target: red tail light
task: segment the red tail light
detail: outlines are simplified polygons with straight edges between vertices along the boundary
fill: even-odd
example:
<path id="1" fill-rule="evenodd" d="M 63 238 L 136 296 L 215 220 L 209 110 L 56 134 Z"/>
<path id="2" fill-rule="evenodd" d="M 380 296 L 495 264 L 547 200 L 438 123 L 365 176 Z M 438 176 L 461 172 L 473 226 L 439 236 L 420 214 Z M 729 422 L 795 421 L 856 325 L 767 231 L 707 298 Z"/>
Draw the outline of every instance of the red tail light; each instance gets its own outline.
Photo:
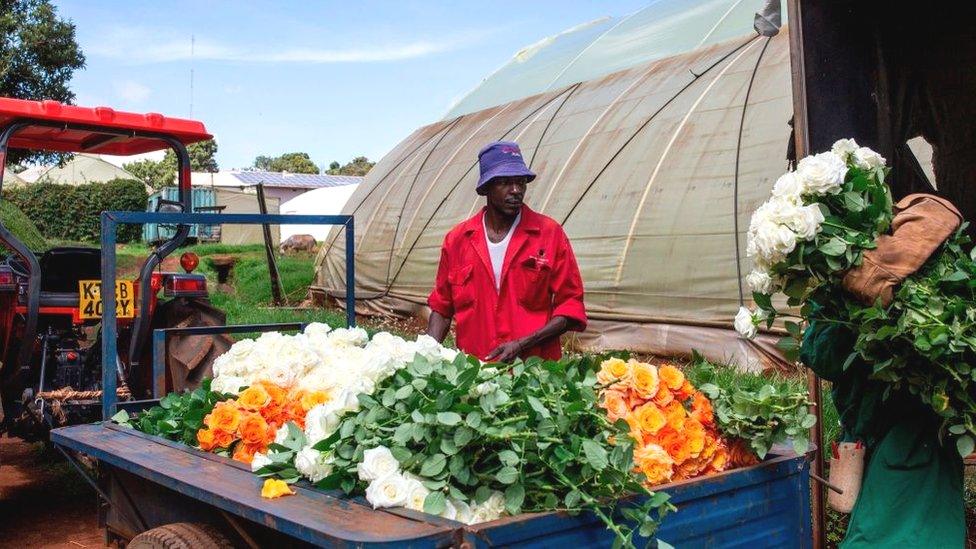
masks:
<path id="1" fill-rule="evenodd" d="M 183 274 L 174 274 L 168 276 L 165 281 L 164 294 L 171 297 L 202 297 L 207 295 L 207 288 L 206 279 L 203 275 Z"/>
<path id="2" fill-rule="evenodd" d="M 191 273 L 196 269 L 199 264 L 199 257 L 195 253 L 191 252 L 186 252 L 182 254 L 180 259 L 180 263 L 182 267 L 187 273 Z"/>

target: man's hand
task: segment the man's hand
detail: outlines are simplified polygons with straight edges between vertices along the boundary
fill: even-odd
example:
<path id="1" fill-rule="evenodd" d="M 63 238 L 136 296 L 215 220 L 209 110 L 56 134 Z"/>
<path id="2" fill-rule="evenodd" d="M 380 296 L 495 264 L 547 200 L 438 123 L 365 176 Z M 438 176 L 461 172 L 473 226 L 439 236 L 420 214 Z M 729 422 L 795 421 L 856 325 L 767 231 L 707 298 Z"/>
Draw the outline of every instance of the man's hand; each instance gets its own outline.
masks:
<path id="1" fill-rule="evenodd" d="M 509 362 L 519 357 L 519 356 L 523 350 L 523 344 L 519 341 L 509 341 L 498 346 L 487 355 L 486 360 L 488 361 L 501 362 Z"/>

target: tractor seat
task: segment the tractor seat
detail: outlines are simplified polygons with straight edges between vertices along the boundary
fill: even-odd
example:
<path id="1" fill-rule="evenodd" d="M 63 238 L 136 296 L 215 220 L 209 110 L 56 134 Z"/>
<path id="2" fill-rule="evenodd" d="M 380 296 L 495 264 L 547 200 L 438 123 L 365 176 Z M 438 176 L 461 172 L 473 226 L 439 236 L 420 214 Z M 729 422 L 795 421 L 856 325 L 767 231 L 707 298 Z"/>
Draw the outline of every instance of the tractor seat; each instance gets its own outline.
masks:
<path id="1" fill-rule="evenodd" d="M 40 257 L 39 262 L 41 276 L 40 285 L 40 307 L 79 307 L 79 280 L 101 279 L 101 250 L 96 248 L 70 247 L 59 247 L 48 250 Z"/>

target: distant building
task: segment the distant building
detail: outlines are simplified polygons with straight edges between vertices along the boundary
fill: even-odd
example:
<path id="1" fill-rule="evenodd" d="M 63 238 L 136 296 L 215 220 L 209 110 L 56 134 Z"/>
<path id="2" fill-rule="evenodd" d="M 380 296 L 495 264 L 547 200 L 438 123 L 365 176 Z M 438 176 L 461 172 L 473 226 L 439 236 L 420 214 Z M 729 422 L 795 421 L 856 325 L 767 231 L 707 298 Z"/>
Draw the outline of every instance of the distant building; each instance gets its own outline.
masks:
<path id="1" fill-rule="evenodd" d="M 280 209 L 281 214 L 308 215 L 336 215 L 341 214 L 346 203 L 359 186 L 359 183 L 347 185 L 315 189 L 303 194 L 298 197 L 281 204 Z M 281 238 L 286 239 L 295 234 L 310 234 L 319 242 L 324 241 L 333 227 L 325 225 L 281 225 Z"/>
<path id="2" fill-rule="evenodd" d="M 3 188 L 5 189 L 17 187 L 22 186 L 26 184 L 20 177 L 8 168 L 4 170 L 2 180 Z"/>
<path id="3" fill-rule="evenodd" d="M 116 179 L 140 180 L 136 176 L 96 155 L 82 154 L 75 154 L 73 158 L 62 166 L 53 166 L 44 171 L 36 178 L 34 182 L 46 182 L 71 185 L 79 185 L 98 182 L 106 182 Z M 152 192 L 148 185 L 147 191 Z"/>
<path id="4" fill-rule="evenodd" d="M 289 200 L 314 189 L 340 187 L 359 184 L 365 178 L 357 176 L 345 176 L 306 174 L 299 174 L 284 172 L 247 171 L 229 171 L 216 173 L 198 172 L 193 172 L 191 177 L 192 185 L 198 186 L 233 187 L 248 192 L 255 192 L 257 184 L 264 184 L 266 198 L 276 198 L 283 204 Z"/>

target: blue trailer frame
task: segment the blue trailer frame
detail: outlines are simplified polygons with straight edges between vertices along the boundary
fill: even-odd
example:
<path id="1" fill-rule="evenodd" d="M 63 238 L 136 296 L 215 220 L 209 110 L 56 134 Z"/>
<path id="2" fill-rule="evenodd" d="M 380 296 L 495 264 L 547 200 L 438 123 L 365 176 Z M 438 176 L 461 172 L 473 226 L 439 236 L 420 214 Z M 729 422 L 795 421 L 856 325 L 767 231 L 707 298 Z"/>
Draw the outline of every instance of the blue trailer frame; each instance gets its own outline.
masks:
<path id="1" fill-rule="evenodd" d="M 346 291 L 345 302 L 348 327 L 355 325 L 354 217 L 350 215 L 293 215 L 271 214 L 221 214 L 106 211 L 101 214 L 101 287 L 112 289 L 102 293 L 103 308 L 102 327 L 102 418 L 107 421 L 116 411 L 117 405 L 118 331 L 114 288 L 116 284 L 116 243 L 118 226 L 128 224 L 162 223 L 183 226 L 206 224 L 301 224 L 340 225 L 344 227 L 346 243 Z M 161 394 L 158 369 L 154 354 L 153 367 L 153 392 L 155 398 Z M 247 326 L 222 327 L 208 333 L 259 331 Z"/>

